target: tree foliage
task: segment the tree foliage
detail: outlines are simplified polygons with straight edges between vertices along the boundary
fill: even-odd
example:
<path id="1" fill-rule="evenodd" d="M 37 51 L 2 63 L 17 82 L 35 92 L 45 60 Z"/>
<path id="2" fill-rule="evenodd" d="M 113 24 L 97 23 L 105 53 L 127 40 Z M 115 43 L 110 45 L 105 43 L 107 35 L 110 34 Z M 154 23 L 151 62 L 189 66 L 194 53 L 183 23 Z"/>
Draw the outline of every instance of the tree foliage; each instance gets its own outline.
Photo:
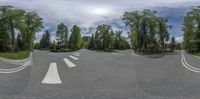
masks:
<path id="1" fill-rule="evenodd" d="M 189 13 L 188 11 L 187 15 L 184 18 L 183 30 L 184 34 L 184 44 L 183 44 L 185 49 L 187 50 L 185 51 L 192 52 L 200 52 L 200 7 L 192 9 Z"/>
<path id="2" fill-rule="evenodd" d="M 39 17 L 36 12 L 27 12 L 23 10 L 14 8 L 15 7 L 9 6 L 0 6 L 0 34 L 1 32 L 0 39 L 0 45 L 1 51 L 8 51 L 8 49 L 12 49 L 10 50 L 14 51 L 14 49 L 18 49 L 19 48 L 15 48 L 16 42 L 17 41 L 15 37 L 16 34 L 15 31 L 19 31 L 19 37 L 23 46 L 24 47 L 19 49 L 26 50 L 31 49 L 33 45 L 32 45 L 35 38 L 35 33 L 39 31 L 42 26 L 42 18 Z"/>
<path id="3" fill-rule="evenodd" d="M 71 30 L 71 33 L 69 41 L 69 48 L 75 50 L 82 48 L 81 47 L 82 42 L 81 35 L 80 31 L 81 31 L 80 27 L 79 27 L 76 25 L 74 25 Z"/>
<path id="4" fill-rule="evenodd" d="M 129 44 L 126 38 L 121 36 L 122 32 L 123 31 L 119 31 L 113 32 L 113 31 L 111 26 L 106 24 L 101 24 L 103 25 L 99 25 L 97 28 L 95 33 L 93 34 L 92 34 L 90 42 L 88 48 L 91 49 L 105 50 L 112 49 L 122 49 L 129 48 Z"/>
<path id="5" fill-rule="evenodd" d="M 156 11 L 152 11 L 148 9 L 146 9 L 140 12 L 138 11 L 129 12 L 125 12 L 122 19 L 125 23 L 130 29 L 129 36 L 133 50 L 138 51 L 150 51 L 148 52 L 157 51 L 163 51 L 166 49 L 165 46 L 165 42 L 168 41 L 169 37 L 168 28 L 170 27 L 166 24 L 167 22 L 167 20 L 163 18 L 159 17 L 158 17 L 155 15 Z"/>
<path id="6" fill-rule="evenodd" d="M 176 48 L 176 44 L 175 37 L 173 37 L 172 36 L 171 41 L 170 45 L 171 43 L 170 47 L 170 51 L 173 52 L 174 52 L 175 48 Z"/>
<path id="7" fill-rule="evenodd" d="M 57 41 L 57 44 L 59 47 L 68 48 L 68 30 L 67 26 L 63 23 L 60 23 L 57 27 L 56 37 Z"/>
<path id="8" fill-rule="evenodd" d="M 50 49 L 51 40 L 51 36 L 49 32 L 49 31 L 46 30 L 44 34 L 43 34 L 41 39 L 40 42 L 40 49 Z"/>

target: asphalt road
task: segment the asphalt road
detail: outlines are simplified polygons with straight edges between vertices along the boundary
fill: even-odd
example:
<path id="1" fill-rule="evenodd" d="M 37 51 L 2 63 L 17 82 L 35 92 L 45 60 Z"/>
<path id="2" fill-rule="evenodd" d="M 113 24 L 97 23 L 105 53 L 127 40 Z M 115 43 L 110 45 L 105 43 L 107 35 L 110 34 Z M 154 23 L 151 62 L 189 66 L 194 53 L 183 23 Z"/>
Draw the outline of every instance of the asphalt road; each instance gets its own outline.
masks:
<path id="1" fill-rule="evenodd" d="M 177 51 L 173 53 L 168 53 L 160 55 L 148 56 L 137 56 L 133 54 L 131 50 L 117 51 L 118 52 L 108 53 L 93 51 L 83 49 L 75 52 L 63 53 L 54 53 L 43 51 L 34 51 L 32 58 L 32 64 L 24 69 L 20 71 L 13 73 L 0 73 L 0 98 L 5 99 L 66 99 L 200 99 L 200 73 L 194 72 L 184 67 L 182 62 L 181 51 Z M 200 68 L 200 59 L 188 54 L 184 53 L 187 63 L 196 68 Z M 0 69 L 14 68 L 20 66 L 0 61 Z"/>

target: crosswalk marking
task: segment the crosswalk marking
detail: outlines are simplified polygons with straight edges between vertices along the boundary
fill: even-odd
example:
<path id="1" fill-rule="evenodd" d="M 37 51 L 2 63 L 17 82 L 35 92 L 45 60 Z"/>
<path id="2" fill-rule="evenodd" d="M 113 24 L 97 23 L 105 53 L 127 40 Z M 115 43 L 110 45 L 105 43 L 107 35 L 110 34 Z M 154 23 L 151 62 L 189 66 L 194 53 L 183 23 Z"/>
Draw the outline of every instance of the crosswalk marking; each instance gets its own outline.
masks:
<path id="1" fill-rule="evenodd" d="M 63 82 L 61 80 L 58 72 L 56 63 L 51 63 L 47 72 L 42 82 L 40 83 L 47 84 L 60 84 Z"/>
<path id="2" fill-rule="evenodd" d="M 76 67 L 76 65 L 69 60 L 70 59 L 65 58 L 63 59 L 70 69 L 71 68 Z"/>
<path id="3" fill-rule="evenodd" d="M 75 60 L 76 60 L 80 59 L 71 55 L 69 57 Z"/>
<path id="4" fill-rule="evenodd" d="M 72 54 L 75 56 L 80 56 L 80 54 Z"/>

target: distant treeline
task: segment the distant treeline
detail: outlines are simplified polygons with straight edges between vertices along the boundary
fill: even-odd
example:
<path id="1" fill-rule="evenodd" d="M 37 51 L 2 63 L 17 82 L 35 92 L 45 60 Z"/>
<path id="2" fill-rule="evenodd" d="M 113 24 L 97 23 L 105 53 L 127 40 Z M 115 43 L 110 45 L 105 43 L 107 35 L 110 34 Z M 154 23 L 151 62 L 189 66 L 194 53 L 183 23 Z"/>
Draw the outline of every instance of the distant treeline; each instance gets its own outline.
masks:
<path id="1" fill-rule="evenodd" d="M 126 49 L 130 48 L 129 44 L 127 40 L 127 38 L 122 36 L 122 31 L 115 31 L 115 32 L 113 31 L 111 26 L 106 24 L 102 24 L 104 25 L 99 25 L 96 29 L 96 31 L 93 35 L 92 33 L 91 39 L 88 46 L 89 49 L 107 50 L 112 49 L 110 50 L 115 49 Z"/>
<path id="2" fill-rule="evenodd" d="M 69 38 L 68 35 L 69 35 L 67 26 L 64 23 L 60 23 L 57 27 L 56 37 L 56 41 L 51 41 L 51 35 L 49 31 L 47 30 L 46 30 L 41 39 L 40 42 L 35 44 L 35 48 L 38 49 L 42 49 L 49 50 L 57 52 L 57 51 L 61 52 L 77 50 L 81 48 L 82 48 L 83 44 L 83 42 L 81 38 L 81 32 L 80 34 L 81 28 L 76 25 L 73 26 L 71 30 L 71 34 Z"/>
<path id="3" fill-rule="evenodd" d="M 188 12 L 184 19 L 183 29 L 184 35 L 184 40 L 183 44 L 175 42 L 175 37 L 170 38 L 170 34 L 168 30 L 173 27 L 167 24 L 168 19 L 155 15 L 158 12 L 147 9 L 142 10 L 144 11 L 139 11 L 125 12 L 122 17 L 123 22 L 129 27 L 128 37 L 123 36 L 124 33 L 121 31 L 114 31 L 111 25 L 107 24 L 102 24 L 97 26 L 95 33 L 90 36 L 85 36 L 81 37 L 81 28 L 76 25 L 73 26 L 70 33 L 69 32 L 68 28 L 64 23 L 60 23 L 57 27 L 56 36 L 56 40 L 51 41 L 51 34 L 47 29 L 41 38 L 40 42 L 36 43 L 34 47 L 37 49 L 42 49 L 54 51 L 70 51 L 77 50 L 81 48 L 88 48 L 94 50 L 102 50 L 125 49 L 131 48 L 135 51 L 140 52 L 163 52 L 168 50 L 170 51 L 174 51 L 174 49 L 180 49 L 183 47 L 189 52 L 200 52 L 200 8 L 197 7 Z M 11 6 L 0 6 L 0 51 L 8 51 L 29 50 L 33 48 L 35 38 L 35 34 L 42 29 L 42 18 L 40 18 L 36 12 L 29 12 L 19 9 L 14 8 Z"/>

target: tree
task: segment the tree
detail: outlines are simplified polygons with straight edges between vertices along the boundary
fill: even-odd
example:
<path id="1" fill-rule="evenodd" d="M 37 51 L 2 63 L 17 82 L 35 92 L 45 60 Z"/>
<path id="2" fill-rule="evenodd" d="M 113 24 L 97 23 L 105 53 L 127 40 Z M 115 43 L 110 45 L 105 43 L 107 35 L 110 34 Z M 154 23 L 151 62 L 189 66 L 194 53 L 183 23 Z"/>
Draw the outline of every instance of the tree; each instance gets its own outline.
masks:
<path id="1" fill-rule="evenodd" d="M 53 41 L 50 45 L 50 49 L 53 51 L 57 51 L 56 47 L 57 45 L 56 46 L 56 41 L 54 39 Z"/>
<path id="2" fill-rule="evenodd" d="M 168 40 L 169 36 L 167 29 L 169 27 L 166 23 L 168 22 L 163 18 L 155 16 L 156 11 L 152 11 L 148 9 L 144 9 L 143 11 L 139 12 L 140 11 L 129 12 L 125 12 L 122 19 L 125 23 L 126 25 L 130 27 L 129 38 L 131 42 L 132 49 L 136 51 L 147 51 L 151 52 L 160 49 L 157 47 L 161 47 L 161 50 L 165 50 L 165 42 Z M 158 37 L 160 38 L 157 38 Z"/>
<path id="3" fill-rule="evenodd" d="M 93 43 L 95 43 L 94 40 L 94 34 L 92 34 L 88 47 L 90 49 L 94 49 L 95 48 L 95 44 Z"/>
<path id="4" fill-rule="evenodd" d="M 45 49 L 50 49 L 51 40 L 51 36 L 49 32 L 49 31 L 46 30 L 42 37 L 40 41 L 40 48 Z"/>
<path id="5" fill-rule="evenodd" d="M 129 44 L 126 37 L 121 36 L 122 32 L 123 31 L 116 31 L 115 34 L 114 41 L 114 45 L 113 45 L 115 49 L 125 49 L 129 48 Z"/>
<path id="6" fill-rule="evenodd" d="M 34 49 L 40 49 L 40 44 L 39 43 L 35 43 L 34 45 Z"/>
<path id="7" fill-rule="evenodd" d="M 19 33 L 16 40 L 16 41 L 15 45 L 16 43 L 15 47 L 17 51 L 22 49 L 22 46 L 23 48 L 21 37 Z"/>
<path id="8" fill-rule="evenodd" d="M 10 46 L 9 45 L 11 44 L 10 40 L 9 29 L 8 31 L 7 26 L 8 26 L 4 18 L 3 19 L 0 13 L 0 51 L 7 51 Z"/>
<path id="9" fill-rule="evenodd" d="M 57 27 L 56 37 L 58 37 L 56 39 L 59 47 L 69 48 L 68 47 L 68 30 L 67 26 L 63 23 L 60 23 Z"/>
<path id="10" fill-rule="evenodd" d="M 172 37 L 171 40 L 170 51 L 173 52 L 174 52 L 176 46 L 175 37 Z"/>
<path id="11" fill-rule="evenodd" d="M 131 32 L 129 33 L 129 37 L 131 41 L 132 48 L 135 50 L 139 50 L 140 49 L 139 46 L 140 45 L 139 38 L 139 26 L 141 19 L 142 21 L 142 16 L 139 11 L 135 11 L 131 12 L 125 12 L 122 19 L 125 23 L 126 25 L 130 27 Z"/>
<path id="12" fill-rule="evenodd" d="M 81 48 L 81 40 L 82 42 L 81 37 L 80 31 L 81 31 L 80 27 L 79 27 L 76 25 L 75 24 L 71 30 L 71 33 L 69 41 L 69 48 L 75 50 L 76 50 Z"/>
<path id="13" fill-rule="evenodd" d="M 191 10 L 191 11 L 187 13 L 187 14 L 184 18 L 183 30 L 184 34 L 184 40 L 183 44 L 185 49 L 187 50 L 185 51 L 192 52 L 200 52 L 200 7 L 198 7 Z"/>
<path id="14" fill-rule="evenodd" d="M 91 38 L 90 36 L 83 36 L 82 39 L 82 48 L 88 48 L 89 46 L 89 45 Z"/>
<path id="15" fill-rule="evenodd" d="M 29 12 L 27 13 L 26 13 L 23 21 L 18 24 L 18 26 L 17 26 L 20 31 L 21 36 L 24 48 L 22 49 L 26 50 L 31 49 L 33 46 L 33 42 L 35 38 L 35 33 L 39 31 L 40 31 L 40 30 L 42 27 L 42 18 L 39 17 L 36 12 Z"/>
<path id="16" fill-rule="evenodd" d="M 50 48 L 51 40 L 51 35 L 47 29 L 45 32 L 45 35 L 46 47 L 48 50 Z"/>
<path id="17" fill-rule="evenodd" d="M 126 37 L 121 36 L 122 32 L 123 31 L 119 31 L 113 32 L 113 31 L 111 26 L 107 24 L 103 24 L 98 26 L 97 25 L 96 31 L 93 35 L 92 33 L 91 39 L 89 45 L 89 47 L 87 48 L 91 49 L 106 50 L 121 49 L 125 49 L 130 47 Z"/>
<path id="18" fill-rule="evenodd" d="M 162 18 L 158 18 L 158 30 L 159 38 L 159 42 L 161 45 L 161 51 L 165 51 L 165 41 L 168 41 L 169 39 L 169 34 L 167 30 L 166 20 L 165 20 Z"/>
<path id="19" fill-rule="evenodd" d="M 15 48 L 15 30 L 17 27 L 17 26 L 24 16 L 25 11 L 23 10 L 15 9 L 11 6 L 1 6 L 0 9 L 1 18 L 6 22 L 6 27 L 3 27 L 7 29 L 10 34 L 11 38 L 11 48 L 13 52 Z"/>
<path id="20" fill-rule="evenodd" d="M 101 24 L 103 25 L 99 25 L 96 30 L 95 36 L 96 36 L 95 40 L 96 40 L 97 49 L 103 49 L 103 50 L 112 48 L 112 38 L 114 34 L 112 30 L 112 27 L 111 26 L 106 24 Z"/>
<path id="21" fill-rule="evenodd" d="M 115 32 L 115 36 L 114 43 L 115 41 L 114 46 L 115 49 L 120 49 L 122 47 L 120 46 L 122 41 L 121 42 L 122 38 L 121 37 L 122 31 L 117 31 Z"/>

